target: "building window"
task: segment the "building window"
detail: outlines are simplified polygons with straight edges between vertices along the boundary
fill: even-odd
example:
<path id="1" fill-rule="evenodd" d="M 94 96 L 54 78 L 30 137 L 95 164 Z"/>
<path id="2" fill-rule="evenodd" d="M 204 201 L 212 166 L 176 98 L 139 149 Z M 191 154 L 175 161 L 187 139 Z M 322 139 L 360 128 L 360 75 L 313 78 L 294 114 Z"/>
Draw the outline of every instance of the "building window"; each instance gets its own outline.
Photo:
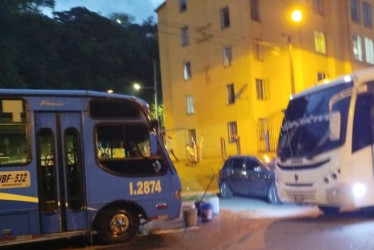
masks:
<path id="1" fill-rule="evenodd" d="M 186 10 L 187 10 L 187 0 L 179 0 L 179 8 L 180 12 L 182 12 Z"/>
<path id="2" fill-rule="evenodd" d="M 191 96 L 187 96 L 186 99 L 187 114 L 194 114 L 194 97 L 190 95 Z"/>
<path id="3" fill-rule="evenodd" d="M 358 0 L 351 0 L 351 15 L 352 21 L 356 22 L 360 22 L 361 21 L 360 12 L 360 1 Z"/>
<path id="4" fill-rule="evenodd" d="M 317 53 L 322 54 L 326 54 L 326 49 L 325 34 L 322 32 L 315 31 L 314 33 L 315 45 L 315 49 Z"/>
<path id="5" fill-rule="evenodd" d="M 188 45 L 189 43 L 189 38 L 188 27 L 186 26 L 182 28 L 181 29 L 181 45 L 184 46 Z"/>
<path id="6" fill-rule="evenodd" d="M 262 79 L 256 79 L 256 87 L 257 99 L 262 100 L 267 100 L 268 98 L 267 90 L 266 81 Z"/>
<path id="7" fill-rule="evenodd" d="M 365 2 L 363 2 L 363 22 L 366 27 L 371 28 L 372 26 L 372 14 L 371 5 L 369 3 Z"/>
<path id="8" fill-rule="evenodd" d="M 354 58 L 355 59 L 358 61 L 362 61 L 363 59 L 362 42 L 362 41 L 361 37 L 357 35 L 353 35 L 352 38 L 352 46 Z"/>
<path id="9" fill-rule="evenodd" d="M 185 62 L 184 63 L 184 70 L 183 68 L 184 72 L 183 72 L 184 74 L 184 80 L 188 80 L 191 79 L 191 63 L 187 61 Z"/>
<path id="10" fill-rule="evenodd" d="M 229 122 L 228 125 L 228 141 L 231 143 L 236 142 L 238 138 L 237 123 L 236 121 L 232 122 Z"/>
<path id="11" fill-rule="evenodd" d="M 220 10 L 220 12 L 221 29 L 222 29 L 226 28 L 230 26 L 230 22 L 229 9 L 230 8 L 226 7 Z"/>
<path id="12" fill-rule="evenodd" d="M 324 72 L 318 72 L 317 75 L 317 80 L 319 81 L 323 81 L 321 80 L 327 79 L 327 74 Z"/>
<path id="13" fill-rule="evenodd" d="M 374 47 L 373 40 L 369 38 L 365 37 L 365 52 L 366 62 L 372 64 L 374 64 Z"/>
<path id="14" fill-rule="evenodd" d="M 227 98 L 227 104 L 234 104 L 235 102 L 235 95 L 234 84 L 231 83 L 226 86 Z"/>
<path id="15" fill-rule="evenodd" d="M 254 53 L 255 57 L 256 60 L 263 61 L 263 45 L 261 43 L 263 42 L 259 39 L 256 39 L 253 44 Z"/>
<path id="16" fill-rule="evenodd" d="M 232 50 L 231 46 L 227 46 L 223 47 L 223 66 L 227 67 L 231 65 L 232 61 Z"/>
<path id="17" fill-rule="evenodd" d="M 258 0 L 250 0 L 250 3 L 251 19 L 254 21 L 260 22 L 261 21 L 260 10 L 260 1 Z"/>
<path id="18" fill-rule="evenodd" d="M 316 14 L 323 15 L 324 13 L 324 0 L 313 0 L 313 9 Z"/>

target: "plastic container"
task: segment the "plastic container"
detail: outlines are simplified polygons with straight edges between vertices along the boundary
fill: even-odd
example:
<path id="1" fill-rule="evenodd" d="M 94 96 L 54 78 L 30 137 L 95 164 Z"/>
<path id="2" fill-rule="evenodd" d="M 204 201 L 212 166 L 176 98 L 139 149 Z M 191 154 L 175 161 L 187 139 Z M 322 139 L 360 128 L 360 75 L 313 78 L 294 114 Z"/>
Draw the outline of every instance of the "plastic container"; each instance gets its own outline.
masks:
<path id="1" fill-rule="evenodd" d="M 209 199 L 209 203 L 213 204 L 212 205 L 212 209 L 213 215 L 215 215 L 219 214 L 219 198 L 217 197 L 212 197 Z"/>
<path id="2" fill-rule="evenodd" d="M 197 210 L 197 214 L 200 218 L 201 216 L 201 206 L 206 203 L 203 201 L 196 201 L 195 203 L 195 207 Z"/>
<path id="3" fill-rule="evenodd" d="M 188 206 L 184 207 L 183 208 L 183 217 L 186 227 L 190 227 L 197 226 L 198 221 L 197 210 L 198 209 Z"/>
<path id="4" fill-rule="evenodd" d="M 212 204 L 210 203 L 202 203 L 201 205 L 200 203 L 201 214 L 201 218 L 202 222 L 206 222 L 211 221 L 213 217 Z"/>

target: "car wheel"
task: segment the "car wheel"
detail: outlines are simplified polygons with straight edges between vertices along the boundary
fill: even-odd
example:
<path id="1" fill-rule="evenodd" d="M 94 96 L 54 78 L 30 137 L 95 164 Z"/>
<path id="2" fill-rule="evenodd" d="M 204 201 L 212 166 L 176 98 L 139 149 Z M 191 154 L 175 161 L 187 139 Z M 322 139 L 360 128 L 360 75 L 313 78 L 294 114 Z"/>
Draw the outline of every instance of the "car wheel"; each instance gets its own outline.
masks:
<path id="1" fill-rule="evenodd" d="M 272 204 L 276 204 L 281 203 L 277 191 L 275 184 L 274 183 L 269 187 L 267 195 L 268 202 Z"/>
<path id="2" fill-rule="evenodd" d="M 115 207 L 110 207 L 100 212 L 96 221 L 96 229 L 101 240 L 107 243 L 116 243 L 129 241 L 131 239 L 135 236 L 139 228 L 139 219 L 137 213 L 123 208 Z"/>
<path id="3" fill-rule="evenodd" d="M 338 207 L 323 206 L 319 206 L 319 209 L 322 210 L 325 216 L 330 216 L 337 215 L 339 212 L 340 208 Z"/>
<path id="4" fill-rule="evenodd" d="M 220 194 L 222 198 L 228 198 L 232 197 L 233 194 L 229 186 L 226 182 L 222 182 L 220 185 Z"/>

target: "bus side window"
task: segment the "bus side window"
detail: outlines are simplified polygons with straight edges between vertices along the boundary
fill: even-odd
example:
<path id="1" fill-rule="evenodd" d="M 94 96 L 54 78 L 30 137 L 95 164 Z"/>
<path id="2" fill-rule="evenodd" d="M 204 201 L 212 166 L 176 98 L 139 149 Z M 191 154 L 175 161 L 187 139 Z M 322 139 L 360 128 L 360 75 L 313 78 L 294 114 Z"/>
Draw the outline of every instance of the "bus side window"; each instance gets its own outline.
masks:
<path id="1" fill-rule="evenodd" d="M 81 147 L 80 135 L 76 128 L 67 128 L 64 133 L 64 139 L 65 137 L 64 146 L 65 157 L 66 175 L 67 182 L 68 202 L 68 207 L 73 210 L 78 210 L 82 209 L 83 205 L 83 187 L 81 179 L 82 179 L 82 170 Z"/>
<path id="2" fill-rule="evenodd" d="M 160 161 L 162 158 L 157 149 L 157 142 L 154 136 L 144 124 L 131 124 L 107 125 L 99 124 L 95 130 L 97 159 L 100 166 L 113 172 L 121 175 L 140 176 L 150 176 L 156 174 L 160 174 L 164 173 L 166 169 L 166 165 L 161 162 L 155 163 L 156 160 Z"/>
<path id="3" fill-rule="evenodd" d="M 373 127 L 371 115 L 372 115 L 373 105 L 373 98 L 372 94 L 365 93 L 367 94 L 362 94 L 358 95 L 355 108 L 354 119 L 353 129 L 352 142 L 352 152 L 354 152 L 369 145 L 373 143 L 373 130 L 372 132 Z"/>
<path id="4" fill-rule="evenodd" d="M 0 99 L 0 165 L 23 165 L 29 163 L 31 159 L 29 151 L 29 143 L 28 128 L 29 124 L 27 119 L 26 110 L 26 102 L 22 100 L 12 99 Z"/>
<path id="5" fill-rule="evenodd" d="M 44 128 L 39 130 L 37 135 L 38 149 L 38 163 L 40 183 L 40 193 L 41 203 L 40 201 L 42 212 L 48 214 L 55 213 L 57 210 L 57 201 L 56 170 L 55 159 L 54 138 L 53 133 L 51 129 Z"/>

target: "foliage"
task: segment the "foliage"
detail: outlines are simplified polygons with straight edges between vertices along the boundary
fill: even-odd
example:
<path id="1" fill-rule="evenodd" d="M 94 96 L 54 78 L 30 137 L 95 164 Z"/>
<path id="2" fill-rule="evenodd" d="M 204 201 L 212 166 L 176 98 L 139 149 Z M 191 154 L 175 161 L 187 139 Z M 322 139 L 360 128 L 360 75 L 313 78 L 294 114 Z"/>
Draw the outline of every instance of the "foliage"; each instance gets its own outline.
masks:
<path id="1" fill-rule="evenodd" d="M 160 129 L 164 129 L 165 128 L 164 119 L 163 113 L 164 115 L 164 109 L 163 104 L 158 104 L 157 107 L 157 111 L 159 126 Z M 150 111 L 152 118 L 155 118 L 155 106 L 153 102 L 150 106 Z"/>
<path id="2" fill-rule="evenodd" d="M 0 67 L 0 88 L 23 88 L 86 89 L 104 91 L 111 89 L 116 93 L 135 95 L 131 84 L 136 81 L 145 86 L 153 86 L 153 60 L 158 61 L 158 43 L 156 33 L 156 25 L 151 19 L 140 25 L 132 23 L 133 17 L 120 13 L 115 13 L 109 19 L 82 7 L 78 7 L 64 12 L 54 12 L 53 18 L 43 15 L 39 8 L 53 8 L 55 0 L 0 0 Z M 149 103 L 153 103 L 153 93 L 144 91 L 140 97 L 144 99 Z M 157 92 L 161 95 L 161 89 Z M 117 20 L 121 20 L 120 24 Z"/>

